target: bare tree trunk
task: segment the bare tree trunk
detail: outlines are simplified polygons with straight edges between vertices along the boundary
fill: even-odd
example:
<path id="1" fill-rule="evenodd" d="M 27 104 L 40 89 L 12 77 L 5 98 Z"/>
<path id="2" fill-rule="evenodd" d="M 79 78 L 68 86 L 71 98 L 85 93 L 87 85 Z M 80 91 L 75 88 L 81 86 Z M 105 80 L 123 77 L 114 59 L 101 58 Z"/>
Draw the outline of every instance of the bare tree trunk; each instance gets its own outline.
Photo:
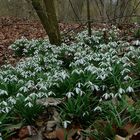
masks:
<path id="1" fill-rule="evenodd" d="M 41 0 L 32 0 L 32 4 L 37 13 L 38 17 L 39 17 L 41 22 L 49 37 L 50 43 L 56 45 L 61 45 L 61 40 L 59 28 L 58 24 L 55 10 L 54 1 L 52 0 L 43 0 L 45 5 L 45 11 L 43 8 L 41 4 Z"/>

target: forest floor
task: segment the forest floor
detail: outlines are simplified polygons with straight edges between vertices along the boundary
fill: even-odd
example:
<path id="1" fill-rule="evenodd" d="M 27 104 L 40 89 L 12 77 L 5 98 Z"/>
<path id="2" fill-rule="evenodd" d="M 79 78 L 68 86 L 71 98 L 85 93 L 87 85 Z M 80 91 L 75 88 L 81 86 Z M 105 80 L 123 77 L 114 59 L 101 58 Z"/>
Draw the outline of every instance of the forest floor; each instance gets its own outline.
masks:
<path id="1" fill-rule="evenodd" d="M 27 38 L 28 39 L 32 39 L 47 38 L 47 35 L 44 30 L 43 27 L 39 21 L 30 21 L 26 19 L 22 19 L 6 17 L 1 17 L 0 20 L 0 65 L 7 64 L 9 63 L 14 65 L 20 58 L 14 56 L 14 54 L 8 47 L 18 39 L 20 39 L 23 37 Z M 65 40 L 67 44 L 69 41 L 73 40 L 72 36 L 73 32 L 75 33 L 79 32 L 84 29 L 85 29 L 86 26 L 83 24 L 82 25 L 76 24 L 68 24 L 60 23 L 59 25 L 61 30 L 63 34 L 64 35 L 68 36 L 69 39 L 68 42 Z M 11 138 L 11 140 L 19 140 L 23 138 L 25 140 L 41 140 L 41 138 L 39 136 L 31 139 L 29 136 L 31 135 L 30 133 L 34 134 L 36 130 L 37 129 L 31 126 L 25 126 L 19 130 L 19 133 L 18 138 Z M 122 35 L 124 38 L 125 41 L 126 39 L 129 43 L 130 42 L 134 39 L 133 38 L 131 30 L 138 27 L 135 25 L 127 25 L 123 26 L 118 26 L 122 31 Z M 51 133 L 49 138 L 46 135 L 46 139 L 54 139 L 52 135 L 56 135 L 58 140 L 64 140 L 65 138 L 65 134 L 63 129 L 58 129 L 55 133 Z M 80 130 L 78 130 L 78 132 L 76 127 L 75 129 L 72 133 L 72 135 L 75 135 L 75 140 L 79 140 Z M 40 120 L 36 120 L 38 121 L 36 122 L 38 126 L 42 125 L 42 119 L 44 119 L 48 115 L 45 111 L 43 115 L 42 115 Z M 95 28 L 103 28 L 109 25 L 101 24 L 97 24 L 92 27 Z M 56 122 L 50 121 L 50 127 L 52 127 L 55 123 Z M 53 116 L 53 117 L 57 116 L 57 111 L 56 113 L 54 109 Z M 124 139 L 119 138 L 115 140 L 122 140 Z M 140 36 L 136 36 L 139 38 L 140 38 Z M 71 138 L 68 140 L 72 140 Z M 52 102 L 52 101 L 53 100 L 49 101 Z"/>
<path id="2" fill-rule="evenodd" d="M 6 63 L 15 63 L 17 60 L 16 61 L 14 57 L 12 52 L 8 47 L 18 39 L 24 38 L 31 39 L 47 38 L 47 34 L 46 34 L 44 29 L 41 23 L 38 21 L 37 20 L 31 21 L 27 19 L 23 19 L 11 17 L 0 17 L 0 65 L 2 65 Z M 86 24 L 78 24 L 72 23 L 74 24 L 63 23 L 59 23 L 60 30 L 62 33 L 62 37 L 64 36 L 70 38 L 70 41 L 74 40 L 71 37 L 73 33 L 77 33 L 85 29 L 86 28 Z M 130 24 L 125 24 L 127 25 L 119 26 L 120 29 L 124 30 L 123 33 L 123 37 L 125 33 L 129 41 L 130 39 L 131 41 L 131 29 L 137 28 L 137 26 Z M 109 26 L 105 24 L 95 24 L 91 26 L 93 27 L 91 28 L 103 28 Z M 128 34 L 130 36 L 127 36 Z M 16 59 L 18 59 L 17 57 Z"/>
<path id="3" fill-rule="evenodd" d="M 11 17 L 0 17 L 0 65 L 7 63 L 13 63 L 17 60 L 14 60 L 11 50 L 8 49 L 8 46 L 12 44 L 12 43 L 18 39 L 24 38 L 31 39 L 47 38 L 47 36 L 44 29 L 42 25 L 39 21 L 35 20 L 31 21 L 27 19 L 23 19 Z M 61 31 L 66 34 L 73 31 L 77 32 L 85 28 L 85 25 L 73 24 L 69 24 L 59 23 L 60 31 Z"/>

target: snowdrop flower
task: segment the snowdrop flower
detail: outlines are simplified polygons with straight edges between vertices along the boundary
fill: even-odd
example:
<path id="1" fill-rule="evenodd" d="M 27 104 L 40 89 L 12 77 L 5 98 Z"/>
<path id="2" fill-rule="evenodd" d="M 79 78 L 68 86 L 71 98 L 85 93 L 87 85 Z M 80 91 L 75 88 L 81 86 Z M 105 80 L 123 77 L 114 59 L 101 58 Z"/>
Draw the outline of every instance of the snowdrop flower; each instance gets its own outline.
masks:
<path id="1" fill-rule="evenodd" d="M 38 98 L 41 98 L 45 96 L 45 97 L 49 97 L 48 96 L 46 93 L 42 92 L 38 92 L 37 94 Z"/>
<path id="2" fill-rule="evenodd" d="M 124 68 L 122 72 L 121 70 L 121 75 L 125 75 L 123 74 L 128 73 L 131 71 L 129 69 L 125 68 Z"/>
<path id="3" fill-rule="evenodd" d="M 23 97 L 23 94 L 19 93 L 17 93 L 16 97 Z"/>
<path id="4" fill-rule="evenodd" d="M 105 79 L 107 75 L 105 74 L 101 74 L 99 75 L 98 75 L 97 79 L 105 80 Z"/>
<path id="5" fill-rule="evenodd" d="M 29 97 L 26 97 L 24 101 L 26 102 L 27 101 L 31 101 L 32 100 L 31 97 L 27 96 Z"/>
<path id="6" fill-rule="evenodd" d="M 54 95 L 55 97 L 55 93 L 51 91 L 49 93 L 48 91 L 48 96 Z"/>
<path id="7" fill-rule="evenodd" d="M 138 40 L 134 41 L 133 40 L 132 44 L 138 46 L 140 45 L 140 41 Z"/>
<path id="8" fill-rule="evenodd" d="M 9 112 L 11 108 L 9 107 L 5 107 L 3 111 L 5 112 L 3 113 L 8 113 Z"/>
<path id="9" fill-rule="evenodd" d="M 24 106 L 33 107 L 33 104 L 30 102 L 29 102 Z"/>
<path id="10" fill-rule="evenodd" d="M 0 95 L 8 95 L 7 91 L 0 89 Z"/>
<path id="11" fill-rule="evenodd" d="M 101 113 L 102 109 L 100 106 L 98 106 L 94 109 L 95 113 L 96 111 L 100 111 Z"/>
<path id="12" fill-rule="evenodd" d="M 78 95 L 81 91 L 81 89 L 77 87 L 76 86 L 75 90 Z"/>
<path id="13" fill-rule="evenodd" d="M 117 98 L 117 97 L 121 98 L 123 96 L 119 93 L 116 93 L 114 97 Z"/>
<path id="14" fill-rule="evenodd" d="M 129 86 L 126 90 L 126 92 L 134 92 L 134 89 L 133 88 Z"/>
<path id="15" fill-rule="evenodd" d="M 89 115 L 89 112 L 87 111 L 85 112 L 84 112 L 82 116 Z"/>
<path id="16" fill-rule="evenodd" d="M 124 80 L 128 81 L 126 80 L 132 80 L 132 78 L 128 75 L 127 74 L 124 78 Z"/>
<path id="17" fill-rule="evenodd" d="M 123 93 L 125 93 L 125 90 L 123 88 L 119 88 L 118 92 L 122 94 Z"/>
<path id="18" fill-rule="evenodd" d="M 25 86 L 24 86 L 20 88 L 19 91 L 23 91 L 24 93 L 28 91 L 28 88 Z"/>
<path id="19" fill-rule="evenodd" d="M 14 97 L 9 97 L 8 101 L 13 104 L 16 104 L 16 99 L 12 98 Z"/>
<path id="20" fill-rule="evenodd" d="M 92 91 L 93 90 L 94 92 L 94 90 L 99 91 L 99 86 L 94 84 L 91 86 Z"/>
<path id="21" fill-rule="evenodd" d="M 110 98 L 110 94 L 106 93 L 101 97 L 105 98 L 105 100 L 109 99 Z"/>
<path id="22" fill-rule="evenodd" d="M 8 102 L 3 101 L 0 103 L 5 106 L 9 105 L 6 103 Z"/>
<path id="23" fill-rule="evenodd" d="M 124 62 L 123 67 L 131 67 L 131 64 L 129 63 L 125 63 Z"/>
<path id="24" fill-rule="evenodd" d="M 70 98 L 75 94 L 73 92 L 69 92 L 65 94 L 67 95 L 66 96 L 69 98 Z"/>
<path id="25" fill-rule="evenodd" d="M 76 84 L 78 88 L 82 88 L 80 87 L 83 86 L 83 84 L 78 82 L 77 84 Z"/>
<path id="26" fill-rule="evenodd" d="M 38 97 L 38 94 L 34 93 L 32 93 L 28 96 L 30 97 L 34 99 L 34 98 Z"/>
<path id="27" fill-rule="evenodd" d="M 64 128 L 67 128 L 68 124 L 71 124 L 71 122 L 66 120 L 67 121 L 63 121 L 63 124 Z"/>

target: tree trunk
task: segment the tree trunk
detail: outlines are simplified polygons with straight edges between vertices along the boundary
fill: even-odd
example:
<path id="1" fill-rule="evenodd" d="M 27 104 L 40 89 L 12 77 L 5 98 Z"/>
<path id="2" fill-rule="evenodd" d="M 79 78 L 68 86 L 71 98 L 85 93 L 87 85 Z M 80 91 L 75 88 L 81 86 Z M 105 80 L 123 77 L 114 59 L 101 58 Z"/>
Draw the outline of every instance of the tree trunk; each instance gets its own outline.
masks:
<path id="1" fill-rule="evenodd" d="M 39 17 L 41 22 L 49 37 L 50 43 L 56 45 L 61 45 L 61 40 L 59 28 L 58 24 L 55 10 L 54 1 L 52 0 L 43 0 L 45 5 L 45 11 L 43 8 L 41 4 L 41 0 L 32 0 L 32 4 L 37 13 L 38 17 Z"/>

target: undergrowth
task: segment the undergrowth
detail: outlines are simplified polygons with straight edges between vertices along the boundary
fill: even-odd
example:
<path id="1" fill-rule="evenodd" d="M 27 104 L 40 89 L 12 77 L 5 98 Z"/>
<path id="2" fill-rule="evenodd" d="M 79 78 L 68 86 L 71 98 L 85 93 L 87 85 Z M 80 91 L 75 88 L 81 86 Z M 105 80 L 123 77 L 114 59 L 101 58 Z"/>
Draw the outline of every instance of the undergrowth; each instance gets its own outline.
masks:
<path id="1" fill-rule="evenodd" d="M 91 127 L 93 132 L 92 136 L 97 139 L 101 138 L 102 136 L 113 139 L 116 133 L 113 127 L 122 128 L 127 121 L 130 122 L 139 123 L 140 114 L 137 108 L 140 106 L 139 103 L 133 104 L 132 105 L 127 102 L 126 98 L 133 98 L 140 86 L 140 48 L 135 46 L 130 43 L 119 38 L 120 31 L 114 26 L 110 29 L 101 29 L 96 31 L 92 31 L 93 35 L 89 38 L 86 31 L 79 33 L 76 38 L 77 42 L 70 45 L 63 44 L 59 46 L 50 45 L 48 41 L 44 40 L 34 40 L 20 39 L 9 47 L 14 50 L 16 56 L 22 56 L 27 57 L 19 61 L 15 67 L 11 65 L 3 65 L 0 70 L 0 129 L 2 126 L 2 135 L 6 135 L 6 130 L 4 129 L 4 125 L 13 123 L 11 118 L 16 116 L 16 123 L 22 122 L 22 125 L 27 124 L 33 124 L 38 114 L 42 113 L 44 107 L 36 103 L 36 100 L 49 97 L 58 98 L 66 98 L 66 101 L 57 108 L 60 113 L 62 121 L 69 122 L 69 125 L 74 124 L 79 124 L 85 129 L 94 124 L 98 124 Z M 101 119 L 106 125 L 103 130 L 97 127 L 101 124 L 97 123 Z M 124 104 L 125 100 L 125 107 L 124 105 L 120 107 L 120 104 Z"/>

